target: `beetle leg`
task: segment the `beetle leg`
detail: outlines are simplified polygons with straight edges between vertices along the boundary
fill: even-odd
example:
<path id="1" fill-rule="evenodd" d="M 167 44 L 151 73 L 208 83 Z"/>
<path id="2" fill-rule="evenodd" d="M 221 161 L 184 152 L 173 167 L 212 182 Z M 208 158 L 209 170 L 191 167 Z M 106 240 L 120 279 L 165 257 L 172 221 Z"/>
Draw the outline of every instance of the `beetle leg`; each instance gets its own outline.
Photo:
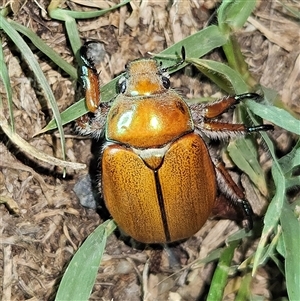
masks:
<path id="1" fill-rule="evenodd" d="M 76 130 L 82 135 L 89 135 L 93 138 L 99 139 L 104 129 L 108 112 L 110 108 L 110 104 L 108 103 L 103 104 L 105 103 L 99 105 L 99 109 L 97 110 L 95 114 L 91 113 L 88 113 L 84 115 L 76 120 Z"/>
<path id="2" fill-rule="evenodd" d="M 83 62 L 81 69 L 81 78 L 83 83 L 83 87 L 85 91 L 85 103 L 87 108 L 89 112 L 76 120 L 77 128 L 78 132 L 83 135 L 91 135 L 95 138 L 99 138 L 105 123 L 108 111 L 109 111 L 110 105 L 106 103 L 101 103 L 100 94 L 100 87 L 99 74 L 96 69 L 94 59 L 92 55 L 94 54 L 93 50 L 96 51 L 97 43 L 91 42 L 87 42 L 81 47 L 80 52 L 81 58 Z"/>
<path id="3" fill-rule="evenodd" d="M 206 105 L 206 109 L 205 112 L 204 117 L 209 119 L 218 117 L 229 109 L 236 105 L 241 101 L 245 99 L 252 99 L 257 100 L 261 99 L 261 95 L 254 93 L 244 93 L 246 94 L 241 94 L 233 96 L 228 96 L 220 99 L 210 104 Z"/>
<path id="4" fill-rule="evenodd" d="M 252 208 L 250 204 L 246 199 L 243 190 L 239 188 L 230 175 L 223 164 L 220 162 L 214 162 L 218 185 L 221 193 L 226 196 L 226 200 L 222 195 L 217 198 L 216 206 L 213 211 L 213 214 L 218 217 L 234 219 L 239 221 L 241 220 L 244 228 L 248 231 L 253 228 L 253 222 L 252 217 L 253 213 Z"/>
<path id="5" fill-rule="evenodd" d="M 262 124 L 262 125 L 248 127 L 243 124 L 235 124 L 225 123 L 213 121 L 205 121 L 199 126 L 195 126 L 202 131 L 210 138 L 222 138 L 235 137 L 243 135 L 249 133 L 261 131 L 267 131 L 272 130 L 274 129 L 273 125 L 266 124 L 266 125 Z"/>

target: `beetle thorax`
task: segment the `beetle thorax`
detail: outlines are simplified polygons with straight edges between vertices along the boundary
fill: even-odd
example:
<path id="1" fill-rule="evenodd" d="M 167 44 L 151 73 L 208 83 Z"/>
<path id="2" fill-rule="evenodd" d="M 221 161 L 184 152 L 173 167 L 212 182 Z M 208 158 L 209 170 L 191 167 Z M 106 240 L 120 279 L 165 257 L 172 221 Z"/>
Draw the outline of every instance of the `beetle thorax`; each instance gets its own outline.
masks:
<path id="1" fill-rule="evenodd" d="M 121 84 L 124 89 L 124 94 L 119 94 L 115 100 L 111 108 L 107 118 L 106 135 L 107 140 L 113 141 L 133 147 L 142 149 L 151 148 L 159 148 L 177 139 L 187 133 L 192 132 L 194 128 L 193 123 L 189 109 L 187 105 L 184 101 L 176 92 L 169 88 L 169 84 L 167 76 L 162 73 L 155 60 L 151 59 L 144 59 L 131 62 L 128 68 L 127 81 Z"/>

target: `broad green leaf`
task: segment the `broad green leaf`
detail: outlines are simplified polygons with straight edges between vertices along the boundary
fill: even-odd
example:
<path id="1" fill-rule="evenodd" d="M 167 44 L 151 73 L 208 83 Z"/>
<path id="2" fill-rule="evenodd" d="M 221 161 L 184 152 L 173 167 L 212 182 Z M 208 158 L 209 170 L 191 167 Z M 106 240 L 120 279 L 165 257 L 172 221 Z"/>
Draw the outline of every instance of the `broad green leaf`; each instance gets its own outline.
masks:
<path id="1" fill-rule="evenodd" d="M 180 60 L 181 58 L 181 48 L 184 47 L 186 51 L 186 58 L 198 58 L 203 56 L 208 53 L 214 49 L 219 47 L 225 44 L 226 40 L 221 32 L 217 26 L 212 25 L 184 39 L 161 52 L 160 54 L 154 55 L 154 58 L 162 62 L 162 66 L 167 67 L 174 65 L 174 61 L 176 58 Z M 176 68 L 168 70 L 171 73 L 181 69 L 186 66 L 189 60 Z"/>
<path id="2" fill-rule="evenodd" d="M 236 30 L 242 28 L 254 9 L 256 4 L 256 0 L 239 1 L 229 0 L 223 0 L 218 10 L 218 23 L 221 30 L 225 35 L 228 31 L 228 25 L 231 30 Z"/>
<path id="3" fill-rule="evenodd" d="M 233 4 L 229 6 L 226 13 L 226 20 L 224 20 L 233 30 L 237 30 L 242 28 L 253 11 L 255 7 L 257 1 L 255 0 L 248 0 L 246 1 L 234 1 L 230 3 Z"/>

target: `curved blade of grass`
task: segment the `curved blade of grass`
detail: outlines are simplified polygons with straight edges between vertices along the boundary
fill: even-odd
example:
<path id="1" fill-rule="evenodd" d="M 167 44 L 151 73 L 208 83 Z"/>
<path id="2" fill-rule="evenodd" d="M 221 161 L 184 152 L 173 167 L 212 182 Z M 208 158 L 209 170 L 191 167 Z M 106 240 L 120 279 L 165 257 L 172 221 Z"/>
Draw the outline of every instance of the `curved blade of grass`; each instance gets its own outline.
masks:
<path id="1" fill-rule="evenodd" d="M 188 58 L 187 61 L 192 64 L 201 72 L 219 86 L 223 90 L 230 94 L 240 94 L 244 93 L 248 91 L 247 85 L 238 73 L 226 65 L 225 64 L 209 60 L 197 59 L 192 59 Z"/>
<path id="2" fill-rule="evenodd" d="M 290 153 L 283 157 L 278 160 L 281 166 L 284 173 L 284 174 L 289 175 L 291 175 L 294 168 L 299 167 L 300 165 L 300 139 L 298 139 L 297 143 L 291 151 Z M 299 184 L 300 182 L 300 181 L 298 182 Z"/>
<path id="3" fill-rule="evenodd" d="M 130 2 L 130 0 L 126 0 L 124 1 L 123 1 L 119 4 L 112 7 L 108 9 L 91 11 L 86 12 L 80 11 L 73 11 L 57 8 L 57 5 L 60 4 L 59 1 L 52 1 L 48 8 L 48 12 L 50 17 L 58 20 L 65 21 L 66 16 L 70 17 L 74 19 L 82 19 L 93 18 L 101 16 L 115 9 L 125 5 Z"/>
<path id="4" fill-rule="evenodd" d="M 238 138 L 231 141 L 228 146 L 227 150 L 235 165 L 239 167 L 244 173 L 248 175 L 251 180 L 265 197 L 268 195 L 268 189 L 265 177 L 265 174 L 260 164 L 258 159 L 257 144 L 254 139 L 253 135 L 245 135 L 245 137 Z M 235 111 L 236 121 L 237 123 L 241 123 L 248 118 L 247 108 L 245 104 L 241 104 Z"/>
<path id="5" fill-rule="evenodd" d="M 115 230 L 116 226 L 114 222 L 110 220 L 108 220 L 96 228 L 93 233 L 91 233 L 76 253 L 69 264 L 65 272 L 61 282 L 55 299 L 56 301 L 75 300 L 80 300 L 82 301 L 89 300 L 90 295 L 96 279 L 97 274 L 106 244 L 107 237 Z"/>
<path id="6" fill-rule="evenodd" d="M 130 1 L 126 0 L 121 3 L 110 8 L 109 9 L 92 11 L 88 12 L 78 11 L 74 11 L 57 8 L 60 3 L 59 1 L 51 1 L 51 2 L 48 8 L 48 12 L 50 17 L 57 20 L 64 21 L 65 23 L 67 33 L 71 46 L 73 52 L 76 57 L 77 62 L 80 62 L 80 57 L 79 50 L 81 46 L 81 41 L 79 33 L 77 28 L 76 19 L 84 19 L 98 17 L 104 15 L 104 14 L 124 5 Z"/>
<path id="7" fill-rule="evenodd" d="M 300 271 L 299 256 L 296 255 L 299 254 L 300 238 L 300 223 L 298 218 L 294 211 L 295 205 L 291 206 L 286 202 L 284 202 L 280 218 L 280 220 L 282 227 L 282 233 L 284 241 L 285 251 L 285 272 L 286 282 L 289 300 L 298 300 L 300 295 Z M 298 200 L 298 207 L 300 203 Z"/>
<path id="8" fill-rule="evenodd" d="M 32 43 L 41 51 L 48 57 L 60 68 L 70 75 L 72 79 L 77 79 L 77 69 L 75 68 L 67 62 L 56 52 L 50 47 L 41 39 L 33 32 L 28 28 L 23 26 L 16 22 L 10 19 L 10 23 L 13 28 L 24 35 L 31 40 Z"/>
<path id="9" fill-rule="evenodd" d="M 72 50 L 76 58 L 76 60 L 78 63 L 79 64 L 81 62 L 80 55 L 79 51 L 81 46 L 81 41 L 77 27 L 77 24 L 75 19 L 68 16 L 66 16 L 65 25 L 69 41 L 71 45 Z"/>
<path id="10" fill-rule="evenodd" d="M 230 67 L 241 75 L 243 79 L 247 84 L 248 86 L 248 90 L 252 91 L 256 89 L 258 85 L 258 83 L 254 77 L 253 77 L 249 71 L 248 66 L 241 51 L 240 47 L 235 37 L 234 36 L 230 36 L 227 43 L 222 46 L 224 52 L 227 60 Z"/>
<path id="11" fill-rule="evenodd" d="M 170 47 L 159 54 L 155 55 L 155 58 L 159 59 L 164 67 L 168 67 L 174 65 L 174 59 L 176 59 L 176 53 L 180 56 L 182 46 L 185 46 L 188 55 L 197 57 L 202 56 L 226 42 L 219 30 L 217 26 L 210 26 Z M 61 113 L 62 124 L 66 124 L 77 119 L 79 117 L 87 113 L 87 109 L 84 103 L 84 99 L 82 99 Z M 116 86 L 119 79 L 122 75 L 120 75 L 101 88 L 101 101 L 104 102 L 111 101 L 116 95 Z M 56 128 L 56 124 L 54 120 L 51 120 L 46 127 L 42 129 L 39 133 L 42 133 Z M 183 64 L 175 68 L 170 70 L 170 74 L 186 66 L 188 64 Z M 199 41 L 203 41 L 203 43 L 199 43 Z"/>
<path id="12" fill-rule="evenodd" d="M 275 194 L 269 206 L 265 215 L 264 222 L 264 227 L 262 231 L 261 238 L 256 251 L 253 264 L 253 268 L 252 275 L 255 274 L 258 267 L 262 262 L 262 258 L 264 258 L 265 251 L 265 247 L 269 239 L 271 233 L 277 228 L 279 221 L 282 209 L 285 199 L 286 192 L 286 188 L 285 176 L 280 164 L 276 157 L 275 152 L 274 146 L 267 133 L 261 132 L 261 135 L 267 146 L 273 161 L 272 170 L 271 168 L 272 175 L 276 189 Z M 248 114 L 255 123 L 256 121 L 252 114 Z"/>
<path id="13" fill-rule="evenodd" d="M 53 112 L 58 128 L 61 139 L 62 155 L 65 161 L 65 141 L 64 134 L 61 122 L 60 114 L 54 96 L 46 78 L 45 77 L 42 71 L 31 50 L 25 42 L 20 35 L 10 24 L 5 18 L 0 15 L 0 22 L 1 26 L 5 32 L 19 49 L 22 54 L 34 73 L 36 78 L 44 92 L 45 97 L 49 102 Z"/>
<path id="14" fill-rule="evenodd" d="M 8 106 L 9 112 L 10 121 L 11 131 L 14 132 L 15 130 L 14 119 L 13 112 L 13 108 L 12 91 L 9 76 L 7 67 L 4 60 L 3 49 L 1 46 L 0 55 L 0 76 L 3 82 L 7 97 Z M 2 100 L 0 97 L 0 110 L 2 110 L 3 109 Z M 0 17 L 1 19 L 1 15 Z"/>
<path id="15" fill-rule="evenodd" d="M 83 98 L 69 107 L 64 111 L 61 114 L 61 118 L 63 126 L 64 125 L 72 121 L 73 121 L 82 116 L 88 112 L 85 103 L 85 99 Z M 101 88 L 101 101 L 107 102 L 108 101 L 113 99 L 116 95 L 116 86 L 119 79 L 122 75 L 120 75 L 102 87 Z M 54 119 L 52 119 L 46 126 L 37 133 L 34 135 L 37 135 L 57 128 L 56 123 Z"/>
<path id="16" fill-rule="evenodd" d="M 81 163 L 69 162 L 58 159 L 38 150 L 22 138 L 19 135 L 12 131 L 1 111 L 1 107 L 0 110 L 0 126 L 11 142 L 18 146 L 21 149 L 30 156 L 32 156 L 42 161 L 47 163 L 52 166 L 54 165 L 59 166 L 64 168 L 81 169 L 85 169 L 87 165 Z"/>

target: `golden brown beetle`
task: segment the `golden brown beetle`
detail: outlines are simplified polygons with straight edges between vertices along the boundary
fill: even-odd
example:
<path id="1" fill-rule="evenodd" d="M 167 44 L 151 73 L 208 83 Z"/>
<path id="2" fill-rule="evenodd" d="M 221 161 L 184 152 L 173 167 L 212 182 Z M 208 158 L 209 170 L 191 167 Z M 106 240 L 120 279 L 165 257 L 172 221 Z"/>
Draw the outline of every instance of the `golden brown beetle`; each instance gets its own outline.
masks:
<path id="1" fill-rule="evenodd" d="M 109 212 L 123 231 L 138 241 L 146 243 L 161 243 L 177 241 L 190 237 L 199 230 L 214 210 L 220 193 L 225 195 L 242 216 L 244 226 L 248 229 L 252 228 L 252 210 L 242 191 L 231 178 L 223 164 L 216 160 L 205 142 L 208 138 L 231 137 L 239 134 L 274 129 L 269 125 L 262 125 L 254 127 L 247 127 L 242 124 L 217 123 L 216 118 L 241 100 L 247 98 L 257 98 L 257 94 L 248 93 L 232 97 L 227 97 L 213 103 L 189 105 L 171 88 L 167 70 L 160 67 L 154 59 L 141 59 L 133 61 L 127 66 L 126 75 L 119 80 L 120 94 L 110 103 L 100 103 L 98 75 L 94 65 L 94 59 L 87 54 L 93 43 L 86 43 L 81 50 L 83 61 L 83 79 L 86 92 L 86 103 L 88 108 L 94 115 L 92 119 L 85 116 L 78 122 L 80 133 L 98 137 L 105 130 L 105 142 L 102 149 L 101 160 L 101 182 L 99 186 Z"/>

